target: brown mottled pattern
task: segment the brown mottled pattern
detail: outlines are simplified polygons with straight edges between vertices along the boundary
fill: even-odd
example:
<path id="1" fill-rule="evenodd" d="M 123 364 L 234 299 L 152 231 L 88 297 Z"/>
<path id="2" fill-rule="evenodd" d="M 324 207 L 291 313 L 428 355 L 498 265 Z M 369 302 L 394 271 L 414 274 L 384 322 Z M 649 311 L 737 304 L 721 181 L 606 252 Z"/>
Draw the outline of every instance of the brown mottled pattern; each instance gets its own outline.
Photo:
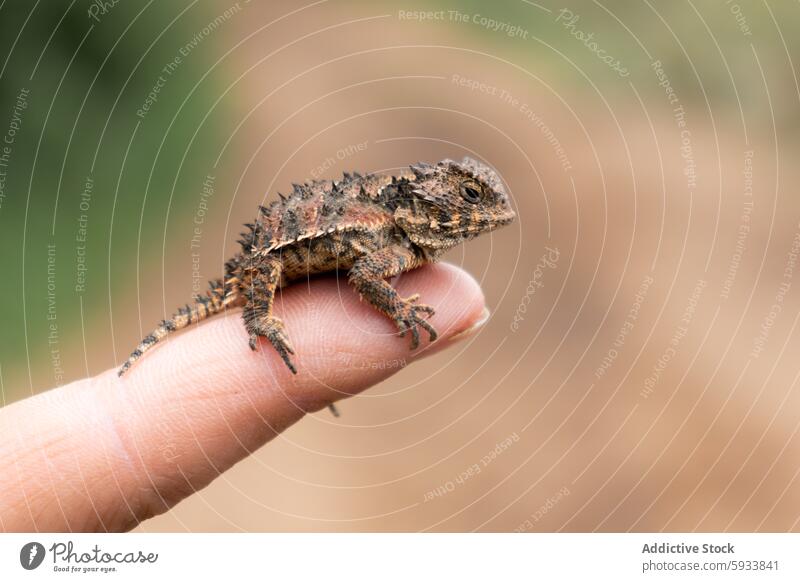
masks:
<path id="1" fill-rule="evenodd" d="M 121 375 L 142 355 L 169 334 L 230 307 L 244 307 L 243 316 L 252 349 L 257 349 L 258 337 L 266 337 L 292 372 L 297 371 L 290 357 L 294 352 L 281 320 L 271 314 L 276 290 L 299 279 L 320 273 L 347 271 L 349 280 L 364 298 L 396 323 L 401 336 L 410 333 L 412 350 L 419 345 L 421 328 L 435 341 L 437 333 L 426 319 L 435 312 L 432 307 L 418 303 L 418 297 L 401 298 L 385 279 L 437 259 L 447 249 L 512 221 L 514 213 L 498 175 L 486 165 L 466 157 L 461 162 L 444 160 L 435 165 L 419 163 L 396 175 L 374 174 L 346 174 L 338 181 L 313 181 L 294 186 L 292 194 L 260 209 L 258 218 L 241 237 L 242 251 L 228 261 L 224 279 L 213 282 L 206 295 L 195 297 L 195 306 L 182 308 L 169 320 L 164 321 L 140 343 L 119 371 Z"/>

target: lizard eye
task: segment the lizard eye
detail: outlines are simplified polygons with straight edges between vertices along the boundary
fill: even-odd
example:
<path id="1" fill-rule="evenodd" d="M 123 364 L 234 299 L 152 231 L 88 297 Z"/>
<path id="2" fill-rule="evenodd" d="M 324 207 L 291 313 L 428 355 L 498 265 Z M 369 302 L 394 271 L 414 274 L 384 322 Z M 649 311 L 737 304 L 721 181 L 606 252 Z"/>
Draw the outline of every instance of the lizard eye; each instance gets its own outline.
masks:
<path id="1" fill-rule="evenodd" d="M 461 184 L 460 191 L 462 198 L 468 202 L 472 204 L 477 204 L 481 199 L 481 195 L 478 189 L 477 185 L 471 183 Z"/>

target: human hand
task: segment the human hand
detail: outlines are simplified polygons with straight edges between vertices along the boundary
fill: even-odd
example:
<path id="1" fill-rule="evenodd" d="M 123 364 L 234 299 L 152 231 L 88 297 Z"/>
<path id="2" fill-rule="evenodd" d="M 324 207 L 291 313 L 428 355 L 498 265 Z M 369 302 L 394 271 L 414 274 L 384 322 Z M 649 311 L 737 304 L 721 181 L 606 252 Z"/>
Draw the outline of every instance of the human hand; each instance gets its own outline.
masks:
<path id="1" fill-rule="evenodd" d="M 448 265 L 431 265 L 405 274 L 396 286 L 403 297 L 417 293 L 438 310 L 431 320 L 441 338 L 410 353 L 408 338 L 398 338 L 393 322 L 360 300 L 349 286 L 334 278 L 312 280 L 309 285 L 290 286 L 280 294 L 274 308 L 285 319 L 296 353 L 299 374 L 293 376 L 267 342 L 256 352 L 251 351 L 239 312 L 213 318 L 176 336 L 143 358 L 127 375 L 119 379 L 114 369 L 0 408 L 0 529 L 7 531 L 126 531 L 145 519 L 164 512 L 211 481 L 305 415 L 380 382 L 398 369 L 378 364 L 403 359 L 410 361 L 436 352 L 476 331 L 487 319 L 482 292 L 476 282 L 462 270 Z M 349 366 L 342 360 L 359 362 Z"/>

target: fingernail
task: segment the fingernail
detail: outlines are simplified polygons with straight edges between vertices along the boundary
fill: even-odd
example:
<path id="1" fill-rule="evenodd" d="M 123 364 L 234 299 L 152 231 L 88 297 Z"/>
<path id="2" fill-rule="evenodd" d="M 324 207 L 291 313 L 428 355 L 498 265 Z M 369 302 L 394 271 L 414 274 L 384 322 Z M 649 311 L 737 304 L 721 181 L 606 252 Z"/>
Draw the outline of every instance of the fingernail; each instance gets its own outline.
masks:
<path id="1" fill-rule="evenodd" d="M 476 322 L 468 328 L 451 336 L 449 341 L 456 341 L 461 340 L 474 334 L 482 327 L 483 327 L 490 317 L 490 312 L 488 307 L 484 306 L 482 313 Z"/>

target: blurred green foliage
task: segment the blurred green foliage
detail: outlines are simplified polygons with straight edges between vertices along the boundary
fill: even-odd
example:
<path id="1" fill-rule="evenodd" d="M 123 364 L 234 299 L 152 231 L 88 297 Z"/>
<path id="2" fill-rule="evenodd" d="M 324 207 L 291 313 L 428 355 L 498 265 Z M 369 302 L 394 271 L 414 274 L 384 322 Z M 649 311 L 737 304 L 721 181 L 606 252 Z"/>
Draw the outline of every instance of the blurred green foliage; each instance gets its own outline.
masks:
<path id="1" fill-rule="evenodd" d="M 24 378 L 29 366 L 50 365 L 52 383 L 59 383 L 59 353 L 80 354 L 82 320 L 87 327 L 100 318 L 110 325 L 111 298 L 133 298 L 138 261 L 162 250 L 164 228 L 172 209 L 196 205 L 196 196 L 217 152 L 209 146 L 217 142 L 219 108 L 204 121 L 218 95 L 216 73 L 206 76 L 214 44 L 208 36 L 199 41 L 176 69 L 165 75 L 163 68 L 223 9 L 193 1 L 104 3 L 58 0 L 43 2 L 16 0 L 0 2 L 0 141 L 12 126 L 20 126 L 8 147 L 4 194 L 0 208 L 0 272 L 0 364 L 6 378 Z M 161 76 L 165 79 L 150 110 L 141 117 L 138 113 Z M 5 400 L 21 396 L 6 388 Z"/>

